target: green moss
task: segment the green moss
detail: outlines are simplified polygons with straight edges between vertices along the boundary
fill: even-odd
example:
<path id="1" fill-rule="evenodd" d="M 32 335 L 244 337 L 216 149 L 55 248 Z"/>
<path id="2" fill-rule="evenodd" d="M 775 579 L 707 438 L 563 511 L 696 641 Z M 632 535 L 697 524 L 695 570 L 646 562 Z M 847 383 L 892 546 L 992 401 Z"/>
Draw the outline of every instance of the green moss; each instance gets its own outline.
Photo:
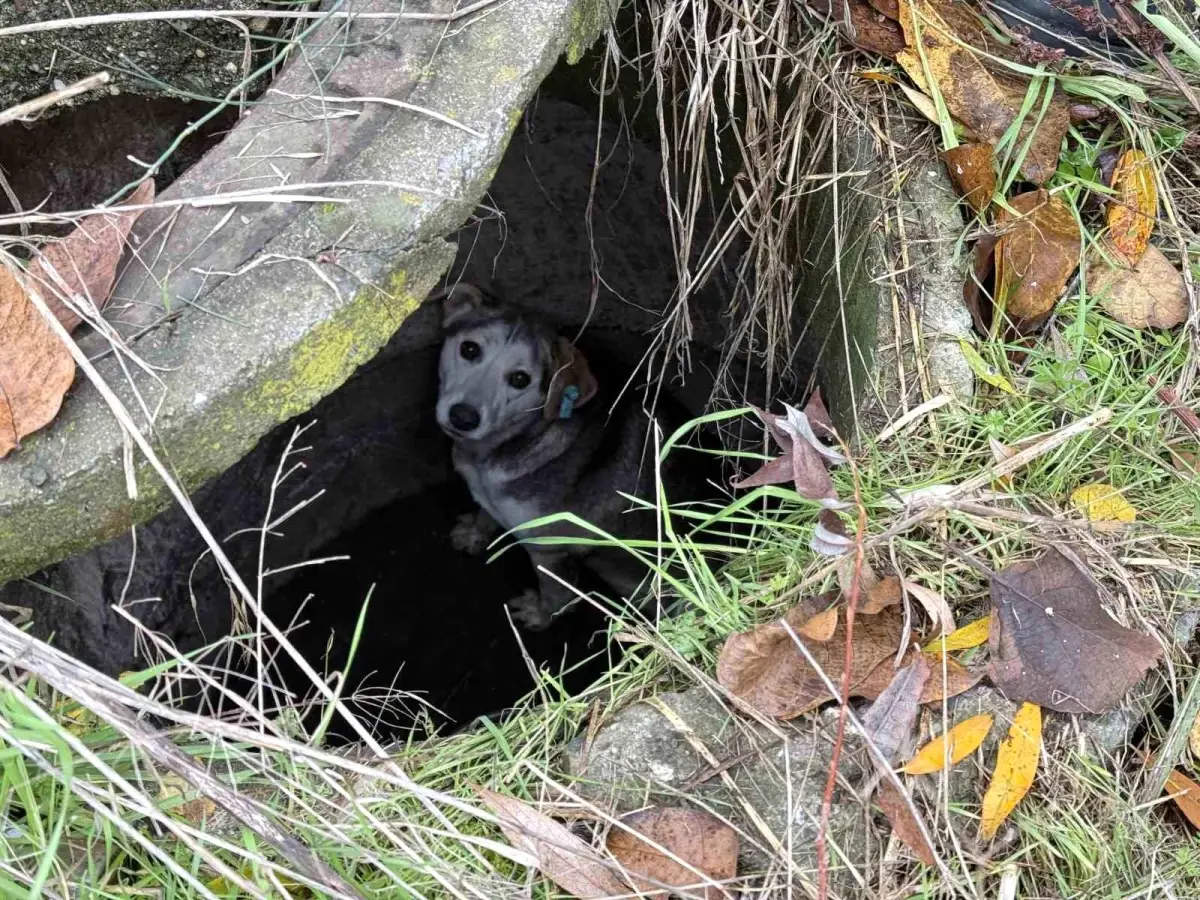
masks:
<path id="1" fill-rule="evenodd" d="M 296 348 L 283 376 L 265 381 L 247 405 L 268 413 L 278 421 L 282 421 L 307 411 L 320 399 L 341 385 L 357 367 L 370 359 L 391 337 L 421 301 L 406 290 L 408 274 L 402 269 L 389 274 L 385 288 L 371 286 L 361 289 L 353 302 L 313 330 Z"/>
<path id="2" fill-rule="evenodd" d="M 599 36 L 612 22 L 621 0 L 579 0 L 572 6 L 570 27 L 565 54 L 569 65 L 575 65 L 582 59 Z"/>

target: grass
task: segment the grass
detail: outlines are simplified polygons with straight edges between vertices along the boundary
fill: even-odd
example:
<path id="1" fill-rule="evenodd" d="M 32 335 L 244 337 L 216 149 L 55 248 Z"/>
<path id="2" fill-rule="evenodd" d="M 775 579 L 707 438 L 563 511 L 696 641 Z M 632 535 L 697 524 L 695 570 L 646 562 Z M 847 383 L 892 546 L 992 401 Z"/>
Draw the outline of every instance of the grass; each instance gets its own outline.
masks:
<path id="1" fill-rule="evenodd" d="M 707 508 L 669 506 L 673 529 L 660 547 L 630 547 L 658 564 L 670 617 L 612 608 L 609 673 L 581 694 L 569 695 L 555 671 L 540 671 L 538 688 L 510 715 L 460 734 L 387 747 L 387 762 L 366 746 L 328 751 L 287 708 L 239 708 L 229 695 L 224 715 L 191 713 L 170 700 L 220 677 L 224 655 L 245 638 L 231 638 L 189 659 L 170 654 L 154 671 L 123 677 L 124 687 L 44 650 L 25 652 L 17 629 L 0 625 L 0 647 L 13 664 L 0 677 L 0 891 L 5 896 L 107 898 L 325 896 L 332 880 L 295 846 L 271 847 L 264 828 L 242 828 L 166 764 L 168 746 L 230 787 L 365 897 L 529 897 L 531 877 L 473 794 L 481 784 L 532 801 L 596 836 L 612 823 L 612 810 L 576 797 L 560 766 L 564 746 L 650 695 L 712 683 L 717 653 L 728 635 L 772 618 L 799 598 L 837 587 L 829 561 L 808 549 L 818 509 L 785 489 L 769 488 Z M 1200 842 L 1169 801 L 1160 797 L 1138 752 L 1160 752 L 1178 733 L 1196 663 L 1172 637 L 1179 614 L 1200 605 L 1200 483 L 1185 464 L 1200 442 L 1157 397 L 1148 379 L 1176 387 L 1185 406 L 1200 409 L 1193 324 L 1165 333 L 1132 330 L 1106 316 L 1080 280 L 1060 303 L 1048 337 L 1014 365 L 998 339 L 980 345 L 982 356 L 1015 384 L 1014 395 L 981 386 L 976 398 L 942 405 L 883 442 L 866 437 L 854 449 L 873 568 L 904 573 L 949 597 L 960 624 L 988 609 L 987 584 L 947 546 L 998 570 L 1052 539 L 1085 546 L 1122 620 L 1161 639 L 1169 654 L 1134 699 L 1146 716 L 1136 744 L 1098 755 L 1062 728 L 1045 750 L 1036 786 L 1011 817 L 1012 831 L 990 848 L 972 843 L 978 798 L 994 759 L 983 753 L 963 763 L 972 791 L 950 800 L 934 791 L 916 795 L 950 875 L 923 867 L 886 840 L 866 858 L 866 896 L 991 897 L 1005 879 L 1016 879 L 1021 897 L 1125 898 L 1200 895 Z M 746 252 L 762 286 L 734 299 L 740 314 L 729 352 L 753 343 L 767 356 L 790 337 L 783 301 L 795 287 L 786 239 L 832 138 L 826 115 L 904 116 L 903 107 L 863 105 L 852 74 L 857 59 L 809 19 L 761 26 L 726 6 L 712 8 L 702 54 L 679 54 L 692 35 L 685 20 L 662 15 L 687 3 L 654 3 L 654 59 L 661 85 L 663 128 L 682 150 L 668 175 L 684 237 L 697 227 L 716 165 L 704 137 L 726 110 L 710 89 L 730 78 L 740 96 L 791 47 L 792 80 L 773 74 L 788 102 L 775 121 L 714 130 L 732 154 L 720 164 L 740 173 L 741 211 L 757 225 Z M 1072 91 L 1120 110 L 1109 128 L 1075 127 L 1052 188 L 1073 204 L 1092 242 L 1099 233 L 1098 213 L 1084 202 L 1097 187 L 1100 150 L 1139 145 L 1153 157 L 1165 204 L 1155 240 L 1194 277 L 1200 274 L 1200 180 L 1181 151 L 1187 108 L 1161 96 L 1162 81 L 1148 69 L 1135 74 L 1149 96 L 1137 110 L 1105 81 L 1069 75 Z M 1112 418 L 1017 469 L 1003 500 L 953 504 L 885 540 L 878 538 L 909 514 L 901 498 L 910 492 L 959 483 L 994 466 L 992 440 L 1014 447 L 1103 409 Z M 1071 491 L 1098 480 L 1113 484 L 1140 511 L 1138 524 L 1119 533 L 1097 532 L 1071 507 Z M 729 50 L 731 39 L 754 64 L 736 74 L 696 62 Z M 734 554 L 706 554 L 698 550 L 730 527 L 747 539 Z M 771 191 L 759 193 L 790 148 L 802 147 L 813 166 L 785 169 Z M 686 291 L 670 334 L 686 337 Z M 840 495 L 854 493 L 850 469 L 834 473 Z M 1200 771 L 1186 750 L 1172 754 L 1184 771 Z M 692 266 L 695 247 L 681 239 L 680 266 Z M 556 896 L 551 885 L 534 878 L 532 896 Z M 943 711 L 934 709 L 923 727 L 940 733 Z M 796 728 L 828 728 L 830 720 L 805 717 Z M 1179 70 L 1196 84 L 1195 67 L 1180 59 Z M 798 873 L 796 897 L 813 873 Z"/>

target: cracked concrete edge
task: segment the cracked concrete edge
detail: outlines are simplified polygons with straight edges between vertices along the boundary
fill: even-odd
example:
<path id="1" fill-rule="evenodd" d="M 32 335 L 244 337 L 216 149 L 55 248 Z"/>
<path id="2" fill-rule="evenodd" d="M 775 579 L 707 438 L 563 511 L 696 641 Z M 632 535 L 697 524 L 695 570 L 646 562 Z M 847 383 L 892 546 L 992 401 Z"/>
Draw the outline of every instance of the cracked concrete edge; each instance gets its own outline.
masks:
<path id="1" fill-rule="evenodd" d="M 381 171 L 389 181 L 425 185 L 428 190 L 411 197 L 363 188 L 338 195 L 349 203 L 309 206 L 263 247 L 253 262 L 200 296 L 205 315 L 191 307 L 174 326 L 158 329 L 137 343 L 139 356 L 160 368 L 158 382 L 137 380 L 147 407 L 157 411 L 152 441 L 186 489 L 194 489 L 241 458 L 269 429 L 302 413 L 341 384 L 387 342 L 442 276 L 453 258 L 453 246 L 441 238 L 463 222 L 483 196 L 525 106 L 560 55 L 577 58 L 603 29 L 611 0 L 536 0 L 500 6 L 441 38 L 434 66 L 424 74 L 411 102 L 448 113 L 484 134 L 458 155 L 458 168 L 444 166 L 445 147 L 464 145 L 461 132 L 429 118 L 388 108 L 389 119 L 347 163 L 342 181 Z M 25 575 L 144 521 L 169 504 L 169 493 L 143 462 L 135 462 L 138 498 L 128 496 L 123 432 L 92 385 L 76 384 L 58 420 L 0 463 L 0 582 Z M 139 421 L 139 401 L 111 356 L 98 367 Z M 353 225 L 356 245 L 330 265 L 319 265 L 315 256 Z M 236 153 L 224 143 L 216 152 Z"/>
<path id="2" fill-rule="evenodd" d="M 963 263 L 953 251 L 963 231 L 962 205 L 941 162 L 934 157 L 912 161 L 911 173 L 897 193 L 886 164 L 879 163 L 874 136 L 859 128 L 854 140 L 844 143 L 840 163 L 842 171 L 869 171 L 870 175 L 848 182 L 839 202 L 846 252 L 842 262 L 840 306 L 828 325 L 845 335 L 845 350 L 823 354 L 827 405 L 842 414 L 838 424 L 847 435 L 868 436 L 881 430 L 905 410 L 943 391 L 963 400 L 972 396 L 976 379 L 962 352 L 960 339 L 973 340 L 972 321 L 962 299 Z M 837 279 L 825 278 L 822 297 L 839 296 Z M 897 133 L 892 139 L 907 143 L 913 136 Z"/>

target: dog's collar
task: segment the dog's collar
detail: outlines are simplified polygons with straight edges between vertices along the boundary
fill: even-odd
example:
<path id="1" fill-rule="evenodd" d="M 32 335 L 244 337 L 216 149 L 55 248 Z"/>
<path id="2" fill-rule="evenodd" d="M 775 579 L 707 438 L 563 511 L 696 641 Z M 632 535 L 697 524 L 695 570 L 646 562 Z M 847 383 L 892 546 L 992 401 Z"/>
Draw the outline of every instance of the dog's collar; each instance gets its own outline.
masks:
<path id="1" fill-rule="evenodd" d="M 567 386 L 563 391 L 560 404 L 558 419 L 569 419 L 573 413 L 574 407 L 580 396 L 580 392 L 577 386 L 572 384 Z"/>

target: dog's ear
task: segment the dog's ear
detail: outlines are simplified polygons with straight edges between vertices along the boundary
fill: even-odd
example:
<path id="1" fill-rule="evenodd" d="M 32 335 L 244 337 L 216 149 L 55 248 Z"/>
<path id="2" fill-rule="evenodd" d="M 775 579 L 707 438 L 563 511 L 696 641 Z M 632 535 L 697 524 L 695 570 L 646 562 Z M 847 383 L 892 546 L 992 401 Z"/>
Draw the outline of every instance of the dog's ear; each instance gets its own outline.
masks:
<path id="1" fill-rule="evenodd" d="M 589 367 L 586 358 L 580 350 L 564 337 L 558 337 L 554 344 L 551 359 L 551 378 L 543 414 L 547 420 L 570 418 L 575 409 L 589 402 L 598 391 L 598 384 Z"/>
<path id="2" fill-rule="evenodd" d="M 460 282 L 435 291 L 430 296 L 428 300 L 441 303 L 443 312 L 442 326 L 447 329 L 468 314 L 490 304 L 489 297 L 475 285 L 465 282 Z"/>

